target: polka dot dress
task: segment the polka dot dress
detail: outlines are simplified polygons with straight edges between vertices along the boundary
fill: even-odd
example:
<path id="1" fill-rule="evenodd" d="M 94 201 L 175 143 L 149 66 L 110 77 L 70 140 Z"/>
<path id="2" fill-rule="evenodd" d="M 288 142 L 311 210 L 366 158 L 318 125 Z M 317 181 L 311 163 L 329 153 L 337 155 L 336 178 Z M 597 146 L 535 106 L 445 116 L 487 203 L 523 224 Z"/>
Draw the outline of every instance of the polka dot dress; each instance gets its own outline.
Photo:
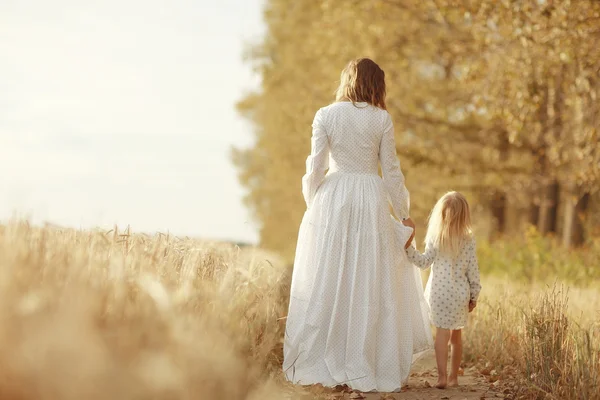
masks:
<path id="1" fill-rule="evenodd" d="M 284 341 L 284 371 L 288 380 L 303 385 L 319 383 L 326 386 L 345 384 L 362 391 L 398 391 L 407 380 L 414 355 L 431 347 L 431 334 L 422 284 L 417 277 L 418 269 L 410 264 L 403 248 L 396 245 L 393 223 L 389 215 L 389 202 L 398 217 L 408 216 L 409 197 L 396 153 L 393 124 L 388 112 L 364 103 L 339 102 L 319 110 L 313 122 L 312 151 L 306 162 L 306 173 L 302 180 L 302 191 L 308 207 L 300 227 L 292 280 L 290 302 Z M 379 163 L 382 169 L 383 179 L 378 175 Z"/>
<path id="2" fill-rule="evenodd" d="M 412 246 L 407 251 L 409 260 L 420 268 L 432 268 L 426 287 L 425 296 L 430 307 L 430 317 L 433 324 L 439 328 L 457 330 L 466 326 L 468 314 L 468 304 L 471 299 L 476 301 L 481 290 L 479 270 L 477 261 L 475 240 L 471 237 L 464 244 L 456 259 L 451 256 L 440 251 L 432 245 L 427 245 L 424 255 L 420 253 Z"/>

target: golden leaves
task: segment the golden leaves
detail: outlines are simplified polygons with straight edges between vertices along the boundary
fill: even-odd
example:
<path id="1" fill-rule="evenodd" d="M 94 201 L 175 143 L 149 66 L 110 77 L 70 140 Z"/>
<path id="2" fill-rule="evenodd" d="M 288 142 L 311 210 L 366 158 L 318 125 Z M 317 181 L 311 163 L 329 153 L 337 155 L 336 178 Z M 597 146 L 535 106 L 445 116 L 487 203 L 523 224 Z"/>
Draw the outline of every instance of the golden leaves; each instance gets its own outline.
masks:
<path id="1" fill-rule="evenodd" d="M 588 161 L 600 159 L 597 135 L 587 142 L 580 140 L 599 124 L 600 112 L 598 102 L 600 52 L 598 28 L 600 12 L 600 2 L 589 0 L 570 2 L 470 0 L 440 0 L 435 3 L 392 0 L 357 1 L 339 0 L 317 0 L 310 2 L 293 2 L 289 0 L 267 0 L 267 37 L 250 55 L 251 60 L 260 61 L 263 86 L 260 91 L 246 97 L 240 110 L 255 123 L 257 140 L 254 148 L 237 156 L 238 167 L 250 192 L 247 200 L 261 224 L 263 244 L 292 254 L 297 227 L 305 209 L 297 188 L 309 146 L 310 121 L 316 109 L 330 102 L 342 67 L 352 58 L 365 55 L 375 58 L 386 71 L 389 109 L 398 125 L 399 138 L 410 132 L 412 139 L 400 143 L 405 166 L 424 179 L 431 180 L 432 187 L 473 180 L 474 171 L 490 176 L 478 182 L 494 182 L 490 187 L 508 182 L 519 185 L 518 179 L 531 179 L 541 153 L 554 155 L 548 174 L 566 176 L 574 170 L 578 176 L 599 177 L 598 163 Z M 463 154 L 482 152 L 488 145 L 507 142 L 502 152 L 519 154 L 519 168 Z M 411 188 L 418 212 L 421 196 L 425 199 L 434 188 Z M 438 178 L 439 172 L 448 159 L 457 159 L 452 175 Z M 436 143 L 444 152 L 430 152 L 429 143 Z M 598 185 L 594 178 L 589 178 L 585 184 Z"/>

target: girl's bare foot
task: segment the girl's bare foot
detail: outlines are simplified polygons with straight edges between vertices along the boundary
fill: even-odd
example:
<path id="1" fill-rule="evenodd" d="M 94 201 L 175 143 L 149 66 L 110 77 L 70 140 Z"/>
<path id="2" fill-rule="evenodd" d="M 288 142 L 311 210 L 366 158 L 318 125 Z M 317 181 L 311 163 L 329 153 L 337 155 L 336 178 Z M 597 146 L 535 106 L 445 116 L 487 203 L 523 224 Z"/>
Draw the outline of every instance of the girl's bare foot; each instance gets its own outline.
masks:
<path id="1" fill-rule="evenodd" d="M 445 389 L 447 385 L 447 380 L 444 376 L 444 378 L 441 377 L 437 379 L 439 380 L 435 386 L 436 388 L 441 389 Z"/>
<path id="2" fill-rule="evenodd" d="M 449 377 L 448 383 L 448 387 L 455 387 L 459 386 L 457 377 Z"/>

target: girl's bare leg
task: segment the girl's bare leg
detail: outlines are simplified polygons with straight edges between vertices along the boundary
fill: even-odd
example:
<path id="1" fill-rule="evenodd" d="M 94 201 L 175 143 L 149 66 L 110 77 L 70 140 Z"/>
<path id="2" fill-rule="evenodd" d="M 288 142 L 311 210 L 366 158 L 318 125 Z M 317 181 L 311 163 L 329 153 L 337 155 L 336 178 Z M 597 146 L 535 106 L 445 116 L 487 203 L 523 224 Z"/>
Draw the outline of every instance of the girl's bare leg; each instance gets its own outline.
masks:
<path id="1" fill-rule="evenodd" d="M 462 339 L 461 330 L 452 330 L 450 339 L 451 345 L 451 364 L 450 373 L 448 379 L 448 386 L 452 387 L 454 386 L 458 386 L 458 373 L 460 366 L 462 355 Z"/>
<path id="2" fill-rule="evenodd" d="M 438 374 L 438 381 L 436 385 L 437 388 L 442 389 L 447 386 L 447 372 L 448 350 L 448 343 L 450 339 L 451 335 L 451 331 L 447 329 L 437 328 L 436 327 L 435 350 Z"/>

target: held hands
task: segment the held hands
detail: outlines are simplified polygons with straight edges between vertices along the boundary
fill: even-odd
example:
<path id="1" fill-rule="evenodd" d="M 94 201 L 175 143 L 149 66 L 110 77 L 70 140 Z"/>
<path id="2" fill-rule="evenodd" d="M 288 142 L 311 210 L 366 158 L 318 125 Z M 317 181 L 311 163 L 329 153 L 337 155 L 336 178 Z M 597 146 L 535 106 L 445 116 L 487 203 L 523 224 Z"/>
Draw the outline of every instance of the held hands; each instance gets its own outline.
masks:
<path id="1" fill-rule="evenodd" d="M 416 230 L 415 225 L 412 219 L 409 217 L 410 218 L 403 219 L 402 222 L 403 225 L 412 228 L 413 232 L 408 240 L 405 245 L 405 249 L 408 249 L 413 240 L 415 236 Z"/>
<path id="2" fill-rule="evenodd" d="M 469 303 L 469 313 L 473 311 L 477 304 L 477 302 L 473 300 L 470 300 Z"/>

